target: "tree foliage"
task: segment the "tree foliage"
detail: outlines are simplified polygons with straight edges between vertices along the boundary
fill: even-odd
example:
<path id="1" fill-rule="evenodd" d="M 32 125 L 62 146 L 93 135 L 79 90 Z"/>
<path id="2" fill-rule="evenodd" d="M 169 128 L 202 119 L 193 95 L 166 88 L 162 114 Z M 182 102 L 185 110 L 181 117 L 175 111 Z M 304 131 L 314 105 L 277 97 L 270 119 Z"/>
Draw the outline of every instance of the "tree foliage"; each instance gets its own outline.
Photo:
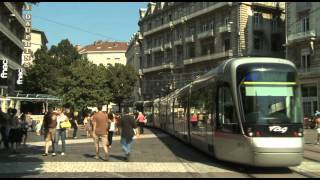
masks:
<path id="1" fill-rule="evenodd" d="M 133 89 L 135 84 L 138 79 L 138 74 L 136 70 L 130 65 L 125 65 L 117 63 L 116 62 L 115 66 L 109 65 L 107 69 L 107 76 L 110 78 L 109 85 L 112 95 L 112 101 L 118 104 L 119 107 L 124 100 L 128 98 L 132 95 Z"/>
<path id="2" fill-rule="evenodd" d="M 125 66 L 121 64 L 106 67 L 102 65 L 98 66 L 81 57 L 78 53 L 73 45 L 67 39 L 62 41 L 56 46 L 52 46 L 49 51 L 46 47 L 43 47 L 35 53 L 34 65 L 27 69 L 27 75 L 24 82 L 24 93 L 43 93 L 57 96 L 63 99 L 63 106 L 69 106 L 79 111 L 84 109 L 89 106 L 94 106 L 106 104 L 112 101 L 118 104 L 122 103 L 124 99 L 130 97 L 132 93 L 134 85 L 137 79 L 137 73 L 132 66 Z"/>

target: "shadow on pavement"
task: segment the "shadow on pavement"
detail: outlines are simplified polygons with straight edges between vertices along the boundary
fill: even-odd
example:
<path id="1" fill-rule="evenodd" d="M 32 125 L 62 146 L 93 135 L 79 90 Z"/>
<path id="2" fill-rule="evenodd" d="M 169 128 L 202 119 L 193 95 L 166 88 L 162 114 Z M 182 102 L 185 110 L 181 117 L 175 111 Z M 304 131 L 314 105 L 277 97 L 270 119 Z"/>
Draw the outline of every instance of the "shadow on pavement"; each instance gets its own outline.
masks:
<path id="1" fill-rule="evenodd" d="M 18 148 L 17 153 L 14 153 L 10 150 L 0 150 L 0 175 L 1 179 L 6 177 L 11 178 L 15 177 L 16 178 L 23 177 L 29 175 L 37 175 L 41 173 L 40 169 L 43 167 L 44 162 L 41 155 L 43 152 L 42 147 L 29 147 L 22 146 Z"/>
<path id="2" fill-rule="evenodd" d="M 269 168 L 255 167 L 241 164 L 223 161 L 217 159 L 212 157 L 188 144 L 169 134 L 159 129 L 153 128 L 148 128 L 151 132 L 157 136 L 160 141 L 170 149 L 170 151 L 183 160 L 192 162 L 196 162 L 232 171 L 236 171 L 240 173 L 253 174 L 261 174 L 259 173 L 268 174 L 287 174 L 293 172 L 288 168 Z M 170 136 L 160 136 L 164 133 Z"/>

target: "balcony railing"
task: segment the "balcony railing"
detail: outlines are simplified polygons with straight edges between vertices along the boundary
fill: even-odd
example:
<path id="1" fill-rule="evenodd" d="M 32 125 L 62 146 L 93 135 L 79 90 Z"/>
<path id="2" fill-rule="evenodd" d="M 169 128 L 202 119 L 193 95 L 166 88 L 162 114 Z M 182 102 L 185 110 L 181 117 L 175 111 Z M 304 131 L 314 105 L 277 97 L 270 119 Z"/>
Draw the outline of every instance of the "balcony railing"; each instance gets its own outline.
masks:
<path id="1" fill-rule="evenodd" d="M 162 45 L 152 48 L 152 52 L 155 52 L 164 51 L 164 49 Z"/>
<path id="2" fill-rule="evenodd" d="M 183 23 L 191 19 L 202 15 L 213 11 L 217 9 L 221 8 L 225 6 L 232 6 L 232 2 L 218 2 L 208 7 L 195 12 L 186 16 L 185 16 L 173 21 L 171 21 L 165 24 L 154 28 L 150 30 L 144 32 L 144 36 L 148 36 L 149 35 L 168 28 L 173 28 L 173 26 Z"/>
<path id="3" fill-rule="evenodd" d="M 171 49 L 172 47 L 172 42 L 167 42 L 169 43 L 165 43 L 164 46 L 165 49 Z"/>
<path id="4" fill-rule="evenodd" d="M 4 5 L 9 9 L 12 14 L 14 14 L 19 23 L 24 27 L 25 27 L 25 21 L 21 15 L 21 13 L 17 10 L 15 5 L 11 4 L 15 2 L 4 2 Z"/>
<path id="5" fill-rule="evenodd" d="M 152 67 L 144 68 L 143 70 L 143 74 L 147 73 L 161 70 L 166 69 L 170 69 L 172 65 L 170 63 L 168 64 L 160 65 Z"/>
<path id="6" fill-rule="evenodd" d="M 201 39 L 209 37 L 214 37 L 214 30 L 210 30 L 206 31 L 199 33 L 197 37 L 199 38 L 197 39 Z"/>
<path id="7" fill-rule="evenodd" d="M 174 46 L 182 45 L 182 38 L 180 39 L 178 39 L 174 41 Z"/>
<path id="8" fill-rule="evenodd" d="M 314 38 L 316 37 L 316 33 L 315 30 L 311 30 L 309 31 L 301 32 L 293 34 L 290 34 L 288 37 L 288 43 L 290 43 L 296 41 L 300 41 L 305 40 L 309 38 Z"/>
<path id="9" fill-rule="evenodd" d="M 144 49 L 144 54 L 151 54 L 151 49 L 146 49 L 145 51 Z"/>
<path id="10" fill-rule="evenodd" d="M 232 50 L 228 50 L 223 52 L 211 54 L 198 57 L 184 60 L 184 65 L 192 64 L 201 62 L 206 61 L 222 58 L 226 58 L 231 57 L 233 56 L 233 52 Z"/>
<path id="11" fill-rule="evenodd" d="M 24 47 L 21 39 L 20 39 L 9 30 L 4 24 L 0 23 L 0 31 L 4 33 L 8 38 L 22 50 L 24 49 Z"/>
<path id="12" fill-rule="evenodd" d="M 231 25 L 229 24 L 227 25 L 226 25 L 219 27 L 219 33 L 231 32 Z"/>
<path id="13" fill-rule="evenodd" d="M 185 38 L 185 42 L 189 43 L 190 42 L 195 42 L 195 40 L 194 35 L 190 35 L 192 36 L 189 36 Z"/>

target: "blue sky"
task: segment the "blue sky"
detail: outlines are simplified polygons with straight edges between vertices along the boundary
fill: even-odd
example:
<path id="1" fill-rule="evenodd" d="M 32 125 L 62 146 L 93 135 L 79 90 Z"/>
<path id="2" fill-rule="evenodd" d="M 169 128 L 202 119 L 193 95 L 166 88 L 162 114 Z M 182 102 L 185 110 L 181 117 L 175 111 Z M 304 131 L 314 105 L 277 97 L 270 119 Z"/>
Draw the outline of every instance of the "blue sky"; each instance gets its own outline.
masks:
<path id="1" fill-rule="evenodd" d="M 31 12 L 32 16 L 32 27 L 44 31 L 49 42 L 47 45 L 49 49 L 53 45 L 55 45 L 63 39 L 68 38 L 74 45 L 79 44 L 83 46 L 90 44 L 97 40 L 129 41 L 130 37 L 139 29 L 138 25 L 139 15 L 139 8 L 147 8 L 147 2 L 80 2 L 42 2 L 37 5 L 33 5 L 33 8 Z"/>

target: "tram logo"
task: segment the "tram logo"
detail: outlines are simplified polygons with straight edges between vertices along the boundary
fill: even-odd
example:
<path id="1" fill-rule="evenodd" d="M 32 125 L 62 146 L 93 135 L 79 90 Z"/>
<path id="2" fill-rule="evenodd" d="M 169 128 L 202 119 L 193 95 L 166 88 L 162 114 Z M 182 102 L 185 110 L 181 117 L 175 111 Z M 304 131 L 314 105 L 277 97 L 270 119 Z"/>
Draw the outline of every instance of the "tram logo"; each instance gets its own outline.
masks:
<path id="1" fill-rule="evenodd" d="M 279 126 L 270 126 L 269 129 L 269 131 L 285 133 L 286 131 L 287 133 L 288 127 L 283 127 L 283 128 Z"/>

